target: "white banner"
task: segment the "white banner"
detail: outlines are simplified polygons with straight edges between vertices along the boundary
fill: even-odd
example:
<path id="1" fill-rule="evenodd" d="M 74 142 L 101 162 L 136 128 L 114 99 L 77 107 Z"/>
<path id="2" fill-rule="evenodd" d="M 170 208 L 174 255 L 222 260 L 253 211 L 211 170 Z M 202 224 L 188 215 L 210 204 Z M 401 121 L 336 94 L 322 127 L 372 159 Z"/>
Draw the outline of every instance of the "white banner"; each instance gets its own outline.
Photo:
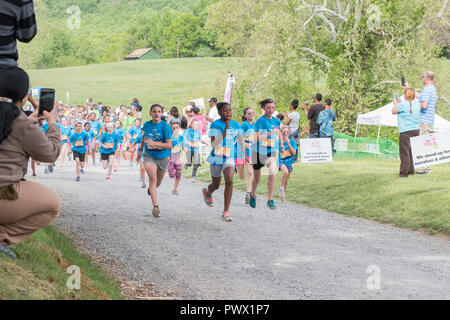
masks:
<path id="1" fill-rule="evenodd" d="M 432 166 L 450 162 L 450 131 L 438 133 L 414 137 L 410 139 L 413 158 L 415 168 L 420 168 Z"/>
<path id="2" fill-rule="evenodd" d="M 198 99 L 192 100 L 198 108 L 202 109 L 206 109 L 205 108 L 204 98 L 200 98 Z"/>
<path id="3" fill-rule="evenodd" d="M 300 139 L 300 145 L 301 157 L 302 163 L 320 163 L 333 162 L 333 156 L 332 152 L 331 139 L 327 138 L 318 138 L 316 139 Z"/>

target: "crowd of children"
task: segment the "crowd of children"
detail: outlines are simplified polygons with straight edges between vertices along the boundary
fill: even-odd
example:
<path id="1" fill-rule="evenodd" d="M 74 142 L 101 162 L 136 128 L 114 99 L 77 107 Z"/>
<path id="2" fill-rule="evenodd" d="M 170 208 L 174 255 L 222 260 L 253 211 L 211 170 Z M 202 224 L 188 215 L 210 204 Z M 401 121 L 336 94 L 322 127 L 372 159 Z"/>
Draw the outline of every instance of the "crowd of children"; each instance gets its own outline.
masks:
<path id="1" fill-rule="evenodd" d="M 218 99 L 212 98 L 210 102 L 211 109 L 217 116 L 203 116 L 194 104 L 184 108 L 181 117 L 177 107 L 172 107 L 169 114 L 164 106 L 157 104 L 152 105 L 150 111 L 151 120 L 143 123 L 142 108 L 136 98 L 129 107 L 121 106 L 112 111 L 100 103 L 96 105 L 92 103 L 92 99 L 88 99 L 85 106 L 70 107 L 61 103 L 57 104 L 62 147 L 59 164 L 64 168 L 66 156 L 75 161 L 76 182 L 80 181 L 90 159 L 95 166 L 98 154 L 106 174 L 106 180 L 111 181 L 112 174 L 120 169 L 122 157 L 132 167 L 135 160 L 140 168 L 139 179 L 151 198 L 153 205 L 153 216 L 158 219 L 160 212 L 157 191 L 167 172 L 174 181 L 172 195 L 180 196 L 179 186 L 182 178 L 183 164 L 185 170 L 192 166 L 192 181 L 196 183 L 196 176 L 199 168 L 203 163 L 202 147 L 207 149 L 209 154 L 205 160 L 210 166 L 211 182 L 202 192 L 204 201 L 210 208 L 214 206 L 213 193 L 219 189 L 223 175 L 225 184 L 223 210 L 221 217 L 226 223 L 232 221 L 230 208 L 233 191 L 233 180 L 235 173 L 247 182 L 247 190 L 244 202 L 254 209 L 257 205 L 256 191 L 260 182 L 262 168 L 268 167 L 268 192 L 267 207 L 272 210 L 276 209 L 274 198 L 277 172 L 282 172 L 281 184 L 279 194 L 281 201 L 285 201 L 290 176 L 299 151 L 298 145 L 292 134 L 291 126 L 282 124 L 273 99 L 267 99 L 260 102 L 263 115 L 256 120 L 254 108 L 244 108 L 241 124 L 233 120 L 233 112 L 230 104 L 225 102 L 216 103 Z M 325 111 L 319 114 L 317 122 L 326 132 L 326 137 L 332 137 L 335 115 L 329 107 L 331 101 L 327 99 Z M 55 164 L 46 164 L 45 174 L 53 172 Z M 295 100 L 291 105 L 291 110 L 297 107 L 299 101 Z M 42 123 L 42 130 L 46 131 L 46 124 Z M 33 173 L 35 176 L 35 164 L 33 163 Z"/>

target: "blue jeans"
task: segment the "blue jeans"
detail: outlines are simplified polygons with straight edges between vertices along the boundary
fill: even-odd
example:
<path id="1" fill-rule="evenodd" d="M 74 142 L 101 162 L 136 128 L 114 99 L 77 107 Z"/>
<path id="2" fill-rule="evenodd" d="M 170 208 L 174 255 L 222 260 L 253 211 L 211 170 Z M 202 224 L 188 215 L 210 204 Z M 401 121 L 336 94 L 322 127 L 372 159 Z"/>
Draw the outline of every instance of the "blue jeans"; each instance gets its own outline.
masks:
<path id="1" fill-rule="evenodd" d="M 299 134 L 299 129 L 294 132 L 290 134 L 289 138 L 292 139 L 296 140 L 298 138 Z M 293 159 L 294 163 L 298 162 L 298 155 L 299 151 L 299 147 L 297 144 L 296 153 L 297 154 L 295 154 Z"/>
<path id="2" fill-rule="evenodd" d="M 309 135 L 309 138 L 319 138 L 319 133 L 313 133 Z"/>
<path id="3" fill-rule="evenodd" d="M 334 148 L 335 141 L 334 136 L 329 136 L 321 135 L 320 138 L 330 138 L 331 140 L 332 152 L 333 156 L 335 151 Z"/>

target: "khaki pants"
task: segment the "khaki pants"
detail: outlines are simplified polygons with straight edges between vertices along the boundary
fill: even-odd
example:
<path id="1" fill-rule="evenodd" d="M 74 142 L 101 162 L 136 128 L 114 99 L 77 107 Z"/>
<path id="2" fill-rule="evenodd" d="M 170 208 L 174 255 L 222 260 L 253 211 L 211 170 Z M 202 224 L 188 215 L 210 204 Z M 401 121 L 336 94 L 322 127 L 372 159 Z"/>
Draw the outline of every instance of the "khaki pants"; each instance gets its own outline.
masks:
<path id="1" fill-rule="evenodd" d="M 434 125 L 422 124 L 423 123 L 419 124 L 420 130 L 420 135 L 424 135 L 431 134 L 434 132 Z M 424 167 L 426 168 L 422 168 L 417 171 L 419 173 L 431 173 L 432 170 L 431 167 Z"/>
<path id="2" fill-rule="evenodd" d="M 49 225 L 56 217 L 59 213 L 61 209 L 60 201 L 58 195 L 53 191 L 37 183 L 26 181 L 21 181 L 13 185 L 19 194 L 19 199 L 14 201 L 4 200 L 0 200 L 0 245 L 10 245 L 20 243 L 30 236 L 38 230 Z"/>

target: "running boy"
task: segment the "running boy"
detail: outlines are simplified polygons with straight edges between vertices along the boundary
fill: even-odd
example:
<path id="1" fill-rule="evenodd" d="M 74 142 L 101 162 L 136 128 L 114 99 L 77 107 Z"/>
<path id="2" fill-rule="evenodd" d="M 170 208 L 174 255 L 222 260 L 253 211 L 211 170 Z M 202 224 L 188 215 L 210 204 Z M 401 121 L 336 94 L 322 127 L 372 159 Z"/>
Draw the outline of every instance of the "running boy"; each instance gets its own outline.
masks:
<path id="1" fill-rule="evenodd" d="M 244 177 L 244 167 L 247 172 L 247 191 L 245 199 L 245 203 L 249 204 L 252 187 L 252 183 L 254 171 L 253 169 L 251 156 L 252 154 L 252 146 L 255 140 L 255 134 L 254 130 L 255 122 L 254 124 L 255 114 L 253 108 L 248 107 L 244 109 L 242 120 L 241 128 L 243 132 L 245 140 L 245 144 L 247 159 L 247 161 L 241 161 L 240 162 L 238 158 L 236 164 L 238 167 L 238 172 L 241 179 L 245 178 Z"/>
<path id="2" fill-rule="evenodd" d="M 145 148 L 144 158 L 144 166 L 148 176 L 149 176 L 149 186 L 148 193 L 152 200 L 154 206 L 152 213 L 155 219 L 160 217 L 160 211 L 158 203 L 158 198 L 157 189 L 161 184 L 164 177 L 168 169 L 172 146 L 172 131 L 170 125 L 161 119 L 163 114 L 163 110 L 162 106 L 158 104 L 154 104 L 151 108 L 150 113 L 152 120 L 145 123 L 142 129 L 143 141 L 145 147 L 140 150 L 137 160 L 139 162 Z"/>
<path id="3" fill-rule="evenodd" d="M 233 190 L 233 180 L 235 168 L 235 154 L 236 141 L 237 139 L 243 151 L 245 150 L 244 140 L 241 128 L 238 122 L 232 120 L 232 110 L 231 105 L 225 102 L 221 102 L 217 106 L 218 111 L 221 118 L 211 124 L 209 136 L 211 137 L 211 143 L 213 148 L 210 155 L 207 160 L 210 164 L 212 183 L 206 188 L 202 190 L 204 200 L 207 205 L 211 207 L 213 206 L 212 194 L 220 187 L 222 173 L 224 176 L 225 181 L 224 202 L 224 210 L 221 217 L 223 221 L 228 222 L 232 221 L 229 211 Z M 244 151 L 244 159 L 247 158 Z"/>
<path id="4" fill-rule="evenodd" d="M 80 180 L 80 173 L 84 174 L 85 156 L 86 152 L 86 148 L 89 142 L 90 137 L 87 133 L 82 130 L 82 123 L 78 121 L 75 125 L 75 132 L 71 135 L 69 139 L 74 159 L 76 162 L 76 175 L 77 173 L 76 181 L 79 182 Z"/>
<path id="5" fill-rule="evenodd" d="M 115 153 L 119 142 L 119 137 L 114 132 L 114 124 L 110 122 L 106 124 L 106 132 L 101 135 L 100 140 L 100 148 L 99 150 L 101 155 L 101 159 L 103 164 L 103 169 L 108 169 L 106 181 L 111 181 L 111 175 L 114 163 L 115 157 Z"/>
<path id="6" fill-rule="evenodd" d="M 183 137 L 180 133 L 180 122 L 174 121 L 171 123 L 172 131 L 172 148 L 171 155 L 169 161 L 169 165 L 168 169 L 170 178 L 175 178 L 174 188 L 172 192 L 173 195 L 179 196 L 178 187 L 180 183 L 182 174 L 181 153 L 182 148 L 183 144 Z"/>
<path id="7" fill-rule="evenodd" d="M 268 200 L 267 205 L 271 210 L 275 210 L 276 208 L 273 198 L 276 181 L 277 163 L 276 159 L 278 148 L 278 138 L 280 134 L 281 121 L 273 115 L 276 109 L 275 101 L 271 99 L 264 99 L 260 104 L 265 114 L 259 118 L 255 125 L 255 134 L 256 146 L 253 150 L 252 158 L 253 162 L 254 176 L 252 184 L 252 190 L 249 203 L 252 208 L 256 208 L 256 191 L 261 178 L 261 169 L 265 166 L 267 166 L 269 170 L 268 185 Z"/>

